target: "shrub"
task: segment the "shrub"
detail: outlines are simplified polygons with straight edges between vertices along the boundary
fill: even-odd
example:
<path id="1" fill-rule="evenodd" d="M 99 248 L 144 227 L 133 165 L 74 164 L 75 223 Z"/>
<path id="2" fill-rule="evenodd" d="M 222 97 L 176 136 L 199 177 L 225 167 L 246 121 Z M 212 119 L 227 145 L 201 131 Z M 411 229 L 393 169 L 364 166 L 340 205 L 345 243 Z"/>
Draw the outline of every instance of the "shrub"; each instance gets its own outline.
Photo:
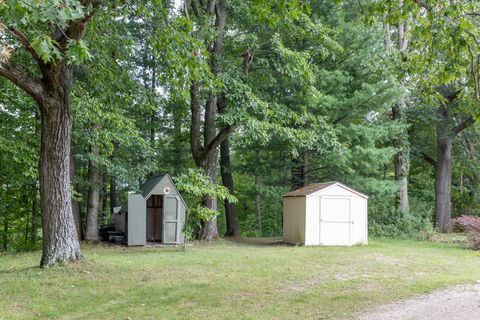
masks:
<path id="1" fill-rule="evenodd" d="M 411 210 L 410 212 L 403 213 L 393 208 L 385 206 L 373 206 L 369 212 L 369 232 L 372 237 L 383 238 L 393 238 L 406 239 L 425 240 L 430 238 L 434 233 L 433 224 L 431 220 L 432 212 L 428 207 L 417 207 L 415 211 Z"/>
<path id="2" fill-rule="evenodd" d="M 453 232 L 462 232 L 466 233 L 470 241 L 471 248 L 475 250 L 480 250 L 480 218 L 475 216 L 469 215 L 464 215 L 450 220 L 450 227 Z"/>

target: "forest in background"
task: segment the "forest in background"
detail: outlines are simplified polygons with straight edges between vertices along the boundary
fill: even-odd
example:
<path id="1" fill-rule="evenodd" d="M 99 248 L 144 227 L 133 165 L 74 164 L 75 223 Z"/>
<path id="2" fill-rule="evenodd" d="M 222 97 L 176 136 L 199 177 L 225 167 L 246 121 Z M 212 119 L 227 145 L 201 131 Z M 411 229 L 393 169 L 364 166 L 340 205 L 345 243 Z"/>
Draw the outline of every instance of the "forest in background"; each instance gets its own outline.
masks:
<path id="1" fill-rule="evenodd" d="M 3 250 L 19 250 L 40 247 L 42 240 L 41 218 L 50 207 L 40 205 L 48 203 L 47 180 L 55 166 L 45 167 L 59 140 L 49 140 L 47 133 L 59 128 L 44 97 L 70 98 L 72 126 L 71 141 L 64 141 L 62 154 L 70 159 L 68 166 L 60 161 L 60 167 L 69 169 L 71 180 L 69 191 L 72 198 L 72 217 L 80 240 L 97 241 L 99 225 L 107 223 L 114 208 L 125 203 L 127 192 L 136 190 L 147 177 L 165 172 L 174 176 L 190 207 L 188 236 L 208 240 L 223 236 L 274 237 L 282 234 L 282 194 L 314 182 L 340 181 L 369 195 L 369 234 L 381 237 L 425 238 L 435 230 L 447 231 L 450 217 L 479 214 L 479 132 L 476 122 L 480 91 L 480 4 L 469 0 L 323 1 L 250 0 L 185 1 L 180 4 L 170 1 L 0 1 L 0 111 L 0 240 Z M 43 171 L 45 195 L 41 195 L 42 178 Z M 66 91 L 71 76 L 71 97 Z M 34 89 L 43 87 L 49 94 Z"/>

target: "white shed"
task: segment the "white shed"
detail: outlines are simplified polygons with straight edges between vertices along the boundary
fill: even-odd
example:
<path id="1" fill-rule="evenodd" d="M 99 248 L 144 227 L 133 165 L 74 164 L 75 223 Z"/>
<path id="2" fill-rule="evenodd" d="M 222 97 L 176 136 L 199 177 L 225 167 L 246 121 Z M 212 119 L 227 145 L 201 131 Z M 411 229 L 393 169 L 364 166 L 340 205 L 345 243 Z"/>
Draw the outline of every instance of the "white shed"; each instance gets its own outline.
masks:
<path id="1" fill-rule="evenodd" d="M 309 185 L 283 195 L 283 240 L 288 243 L 296 243 L 306 245 L 347 246 L 359 244 L 368 244 L 368 217 L 367 208 L 368 196 L 337 182 L 328 182 Z"/>

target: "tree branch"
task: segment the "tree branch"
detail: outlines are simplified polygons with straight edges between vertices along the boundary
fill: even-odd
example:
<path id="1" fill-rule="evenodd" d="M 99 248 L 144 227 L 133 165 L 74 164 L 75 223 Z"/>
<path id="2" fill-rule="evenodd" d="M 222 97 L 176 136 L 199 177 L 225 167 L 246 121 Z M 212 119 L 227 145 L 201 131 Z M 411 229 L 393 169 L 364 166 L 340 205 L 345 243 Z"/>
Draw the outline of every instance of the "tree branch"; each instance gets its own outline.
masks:
<path id="1" fill-rule="evenodd" d="M 190 102 L 191 112 L 190 141 L 190 145 L 192 153 L 195 163 L 199 166 L 202 161 L 201 157 L 203 153 L 203 149 L 201 145 L 200 138 L 200 116 L 200 103 L 199 90 L 197 81 L 193 80 L 191 84 L 190 92 L 191 100 Z"/>
<path id="2" fill-rule="evenodd" d="M 435 168 L 437 167 L 437 161 L 424 152 L 422 150 L 420 153 L 423 159 L 429 163 Z"/>
<path id="3" fill-rule="evenodd" d="M 456 135 L 463 131 L 465 129 L 472 125 L 474 122 L 475 124 L 475 118 L 474 120 L 473 116 L 470 116 L 458 125 L 452 129 L 453 134 Z"/>
<path id="4" fill-rule="evenodd" d="M 223 128 L 207 146 L 206 146 L 201 154 L 200 158 L 202 161 L 221 144 L 236 128 L 235 124 L 231 125 L 229 125 Z"/>
<path id="5" fill-rule="evenodd" d="M 27 93 L 36 101 L 42 106 L 41 100 L 42 101 L 44 93 L 44 88 L 42 82 L 38 79 L 34 77 L 19 69 L 13 68 L 8 65 L 4 64 L 0 62 L 0 74 L 11 81 L 15 85 L 23 90 Z"/>
<path id="6" fill-rule="evenodd" d="M 8 26 L 8 31 L 18 40 L 21 42 L 24 47 L 30 54 L 35 61 L 39 61 L 39 57 L 32 46 L 30 42 L 27 38 L 24 33 L 10 26 L 9 28 Z"/>
<path id="7" fill-rule="evenodd" d="M 428 5 L 424 2 L 420 0 L 414 0 L 415 4 L 416 3 L 420 6 L 427 10 L 431 10 L 432 8 L 432 7 Z"/>

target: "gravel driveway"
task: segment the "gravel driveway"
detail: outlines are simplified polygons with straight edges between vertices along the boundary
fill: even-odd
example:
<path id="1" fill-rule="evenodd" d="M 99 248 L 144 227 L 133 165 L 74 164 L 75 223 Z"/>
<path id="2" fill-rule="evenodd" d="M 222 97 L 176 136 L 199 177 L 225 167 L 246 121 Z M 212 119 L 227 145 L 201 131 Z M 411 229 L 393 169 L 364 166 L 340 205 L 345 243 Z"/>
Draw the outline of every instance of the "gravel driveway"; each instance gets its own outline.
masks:
<path id="1" fill-rule="evenodd" d="M 422 320 L 430 319 L 441 320 L 480 320 L 480 280 L 475 284 L 463 285 L 433 292 L 432 293 L 384 305 L 375 310 L 359 317 L 358 320 Z"/>

